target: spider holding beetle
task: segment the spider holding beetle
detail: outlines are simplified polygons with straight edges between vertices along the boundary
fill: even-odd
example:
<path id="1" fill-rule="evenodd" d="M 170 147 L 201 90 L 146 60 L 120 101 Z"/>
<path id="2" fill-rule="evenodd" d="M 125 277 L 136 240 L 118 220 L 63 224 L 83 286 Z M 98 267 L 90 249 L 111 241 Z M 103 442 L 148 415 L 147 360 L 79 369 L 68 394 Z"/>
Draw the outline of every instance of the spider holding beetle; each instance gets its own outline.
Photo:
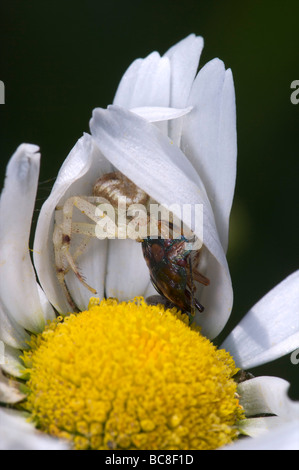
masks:
<path id="1" fill-rule="evenodd" d="M 81 283 L 95 296 L 96 290 L 86 283 L 77 266 L 77 260 L 84 251 L 90 238 L 95 237 L 100 238 L 97 229 L 99 224 L 103 222 L 104 213 L 98 209 L 103 202 L 108 202 L 117 213 L 120 198 L 125 198 L 126 220 L 127 229 L 131 224 L 132 237 L 142 243 L 142 250 L 144 258 L 148 267 L 152 284 L 160 295 L 177 308 L 188 314 L 190 321 L 194 318 L 195 310 L 202 312 L 204 308 L 195 297 L 195 281 L 207 287 L 210 281 L 198 269 L 202 249 L 192 249 L 192 245 L 195 235 L 190 231 L 188 236 L 172 221 L 157 220 L 158 236 L 154 237 L 148 235 L 138 238 L 132 233 L 140 223 L 139 219 L 130 214 L 130 206 L 135 205 L 145 207 L 144 217 L 148 223 L 149 217 L 149 208 L 153 200 L 124 175 L 118 171 L 114 171 L 99 178 L 94 185 L 92 196 L 74 196 L 67 199 L 62 206 L 56 206 L 53 239 L 57 277 L 71 308 L 76 309 L 66 284 L 65 277 L 68 271 L 72 270 Z M 73 222 L 73 211 L 75 207 L 93 223 Z M 72 255 L 70 249 L 71 241 L 74 234 L 79 234 L 84 237 Z M 124 238 L 120 226 L 113 224 L 115 238 Z"/>

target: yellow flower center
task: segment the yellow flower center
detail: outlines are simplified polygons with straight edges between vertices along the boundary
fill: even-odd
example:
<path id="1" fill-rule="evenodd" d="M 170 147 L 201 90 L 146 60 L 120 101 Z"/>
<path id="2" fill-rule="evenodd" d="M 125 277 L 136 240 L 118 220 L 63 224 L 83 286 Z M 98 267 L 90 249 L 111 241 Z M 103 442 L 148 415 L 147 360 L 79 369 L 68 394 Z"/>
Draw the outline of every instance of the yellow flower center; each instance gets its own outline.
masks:
<path id="1" fill-rule="evenodd" d="M 174 309 L 166 310 L 161 306 L 148 306 L 141 297 L 129 303 L 119 303 L 115 300 L 104 300 L 92 299 L 87 311 L 61 318 L 47 326 L 42 334 L 32 337 L 29 351 L 24 352 L 23 358 L 28 374 L 28 396 L 24 406 L 30 413 L 38 428 L 52 435 L 72 440 L 75 449 L 150 449 L 154 450 L 175 449 L 183 450 L 198 449 L 214 449 L 231 442 L 238 435 L 237 422 L 244 416 L 236 395 L 236 385 L 232 377 L 237 371 L 230 355 L 223 350 L 219 350 L 194 327 L 189 327 L 184 315 Z"/>

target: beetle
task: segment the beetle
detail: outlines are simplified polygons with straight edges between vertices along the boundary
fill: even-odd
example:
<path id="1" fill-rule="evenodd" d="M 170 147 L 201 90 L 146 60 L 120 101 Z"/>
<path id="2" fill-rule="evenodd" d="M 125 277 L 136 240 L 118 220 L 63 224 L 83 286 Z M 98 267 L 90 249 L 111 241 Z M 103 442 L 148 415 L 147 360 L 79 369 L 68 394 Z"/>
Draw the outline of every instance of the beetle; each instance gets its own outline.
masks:
<path id="1" fill-rule="evenodd" d="M 181 234 L 180 238 L 164 239 L 161 236 L 157 238 L 146 237 L 142 242 L 142 251 L 149 270 L 152 283 L 158 293 L 184 312 L 188 314 L 190 322 L 193 321 L 196 309 L 200 312 L 204 312 L 204 308 L 195 297 L 195 287 L 194 282 L 196 281 L 206 286 L 210 283 L 209 279 L 199 272 L 197 268 L 199 261 L 201 250 L 191 250 L 190 240 Z"/>

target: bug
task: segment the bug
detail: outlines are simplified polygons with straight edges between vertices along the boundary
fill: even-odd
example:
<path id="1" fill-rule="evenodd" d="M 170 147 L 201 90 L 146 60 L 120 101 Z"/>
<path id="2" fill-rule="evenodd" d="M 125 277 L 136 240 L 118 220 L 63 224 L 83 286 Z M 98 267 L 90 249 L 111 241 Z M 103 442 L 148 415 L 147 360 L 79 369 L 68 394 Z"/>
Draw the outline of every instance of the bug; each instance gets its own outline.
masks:
<path id="1" fill-rule="evenodd" d="M 152 283 L 157 291 L 161 295 L 177 307 L 188 314 L 191 323 L 193 320 L 196 308 L 200 312 L 204 312 L 204 307 L 195 296 L 195 287 L 194 282 L 198 282 L 204 286 L 208 286 L 210 282 L 197 268 L 199 261 L 201 250 L 192 250 L 190 247 L 190 240 L 181 233 L 180 238 L 176 238 L 164 239 L 160 237 L 156 239 L 148 237 L 142 241 L 142 246 L 143 254 L 149 270 Z"/>
<path id="2" fill-rule="evenodd" d="M 72 309 L 77 309 L 67 288 L 65 276 L 71 269 L 79 280 L 92 294 L 96 294 L 95 288 L 87 284 L 77 265 L 77 260 L 84 251 L 91 237 L 98 237 L 97 226 L 102 222 L 104 214 L 99 209 L 99 205 L 105 203 L 111 207 L 119 221 L 119 201 L 125 197 L 125 228 L 129 226 L 136 220 L 135 229 L 139 222 L 130 211 L 135 204 L 144 207 L 144 215 L 148 226 L 150 206 L 154 201 L 142 190 L 119 171 L 114 171 L 99 178 L 94 184 L 91 196 L 74 196 L 67 199 L 63 204 L 56 207 L 53 238 L 56 272 L 58 280 Z M 183 233 L 179 232 L 171 221 L 158 220 L 158 237 L 153 238 L 146 232 L 145 236 L 137 239 L 142 245 L 142 251 L 149 270 L 152 283 L 157 291 L 165 298 L 180 309 L 187 313 L 192 320 L 196 309 L 201 312 L 204 308 L 195 297 L 195 281 L 207 286 L 209 281 L 198 269 L 201 250 L 191 250 L 188 245 L 189 240 Z M 90 222 L 78 222 L 74 221 L 73 213 L 75 208 L 90 220 Z M 81 241 L 75 250 L 71 250 L 71 242 L 75 234 L 81 235 Z M 114 223 L 115 238 L 119 238 L 121 227 Z M 170 228 L 171 235 L 167 237 L 163 236 L 166 228 Z"/>

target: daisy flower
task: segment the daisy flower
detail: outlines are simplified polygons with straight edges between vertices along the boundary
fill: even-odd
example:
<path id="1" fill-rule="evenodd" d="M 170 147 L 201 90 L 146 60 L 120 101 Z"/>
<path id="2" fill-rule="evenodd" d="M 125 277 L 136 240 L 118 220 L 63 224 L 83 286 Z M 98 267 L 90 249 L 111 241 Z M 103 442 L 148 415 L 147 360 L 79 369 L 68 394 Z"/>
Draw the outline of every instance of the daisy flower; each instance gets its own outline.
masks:
<path id="1" fill-rule="evenodd" d="M 204 233 L 195 231 L 200 239 L 205 238 L 201 256 L 203 274 L 211 281 L 209 288 L 199 287 L 196 295 L 209 313 L 204 315 L 198 314 L 196 320 L 202 328 L 202 332 L 211 338 L 216 337 L 226 324 L 232 308 L 233 298 L 232 284 L 225 254 L 228 243 L 228 225 L 235 185 L 237 148 L 236 143 L 236 117 L 234 88 L 232 74 L 218 58 L 206 64 L 196 76 L 199 58 L 203 47 L 203 38 L 192 35 L 172 47 L 162 58 L 156 51 L 144 59 L 137 59 L 126 71 L 118 87 L 113 104 L 107 109 L 95 109 L 90 124 L 92 136 L 85 134 L 77 143 L 63 164 L 51 193 L 41 210 L 37 226 L 33 250 L 34 262 L 40 283 L 50 302 L 59 313 L 69 312 L 70 306 L 58 282 L 53 260 L 53 225 L 55 208 L 62 205 L 70 196 L 91 195 L 97 178 L 118 169 L 154 200 L 165 206 L 175 205 L 174 214 L 188 226 L 194 223 L 187 214 L 182 214 L 184 204 L 204 206 Z M 130 240 L 91 241 L 80 258 L 80 269 L 87 283 L 95 289 L 99 297 L 117 297 L 120 301 L 142 295 L 146 297 L 155 292 L 150 281 L 148 269 L 140 252 L 140 244 Z M 82 310 L 88 306 L 90 293 L 78 280 L 72 271 L 67 276 L 68 289 L 75 304 Z"/>
<path id="2" fill-rule="evenodd" d="M 299 300 L 298 296 L 299 280 L 299 271 L 296 271 L 274 288 L 256 304 L 250 310 L 228 336 L 221 346 L 230 352 L 234 358 L 236 365 L 243 370 L 249 370 L 255 367 L 272 361 L 298 348 L 299 340 Z M 277 377 L 264 376 L 250 379 L 239 384 L 238 389 L 240 396 L 240 402 L 245 411 L 247 419 L 239 423 L 244 433 L 255 438 L 239 442 L 233 446 L 237 449 L 263 448 L 267 449 L 299 449 L 299 402 L 291 400 L 288 396 L 289 383 L 285 380 Z"/>
<path id="3" fill-rule="evenodd" d="M 238 367 L 247 368 L 273 359 L 298 347 L 298 302 L 295 295 L 298 273 L 291 276 L 255 306 L 227 339 L 222 349 L 218 349 L 209 341 L 218 335 L 228 320 L 233 302 L 232 287 L 225 254 L 228 242 L 228 223 L 234 190 L 236 167 L 236 135 L 234 87 L 231 71 L 218 59 L 209 62 L 196 74 L 203 43 L 202 38 L 191 35 L 173 47 L 162 57 L 156 52 L 134 62 L 122 78 L 112 106 L 94 111 L 90 125 L 91 135 L 85 134 L 77 143 L 63 164 L 49 197 L 42 207 L 35 232 L 32 264 L 28 244 L 38 180 L 40 156 L 38 146 L 22 144 L 10 160 L 0 201 L 0 338 L 4 345 L 4 359 L 0 376 L 0 402 L 15 409 L 1 408 L 0 436 L 2 448 L 64 448 L 69 445 L 79 449 L 213 449 L 232 443 L 242 432 L 253 436 L 259 430 L 273 426 L 276 433 L 286 423 L 293 429 L 293 418 L 298 416 L 298 406 L 286 397 L 286 384 L 275 378 L 256 378 L 237 385 L 234 379 Z M 174 309 L 166 310 L 160 305 L 147 305 L 143 298 L 153 293 L 149 273 L 139 244 L 132 240 L 91 240 L 76 243 L 76 229 L 83 228 L 86 197 L 91 197 L 96 180 L 116 170 L 120 172 L 154 200 L 165 206 L 177 203 L 173 212 L 203 241 L 201 270 L 210 280 L 210 286 L 199 287 L 195 293 L 205 307 L 205 313 L 197 313 L 190 328 L 187 316 Z M 186 203 L 192 206 L 203 205 L 204 235 L 189 215 L 180 210 Z M 82 213 L 73 214 L 68 232 L 60 217 L 71 197 Z M 75 245 L 73 257 L 79 254 L 80 273 L 63 265 L 71 243 Z M 54 251 L 53 240 L 61 228 L 65 230 L 59 250 Z M 281 401 L 276 406 L 269 390 L 280 390 Z M 98 298 L 92 297 L 86 285 L 93 286 Z M 59 279 L 62 269 L 65 277 L 64 289 Z M 278 419 L 255 417 L 267 413 Z"/>

